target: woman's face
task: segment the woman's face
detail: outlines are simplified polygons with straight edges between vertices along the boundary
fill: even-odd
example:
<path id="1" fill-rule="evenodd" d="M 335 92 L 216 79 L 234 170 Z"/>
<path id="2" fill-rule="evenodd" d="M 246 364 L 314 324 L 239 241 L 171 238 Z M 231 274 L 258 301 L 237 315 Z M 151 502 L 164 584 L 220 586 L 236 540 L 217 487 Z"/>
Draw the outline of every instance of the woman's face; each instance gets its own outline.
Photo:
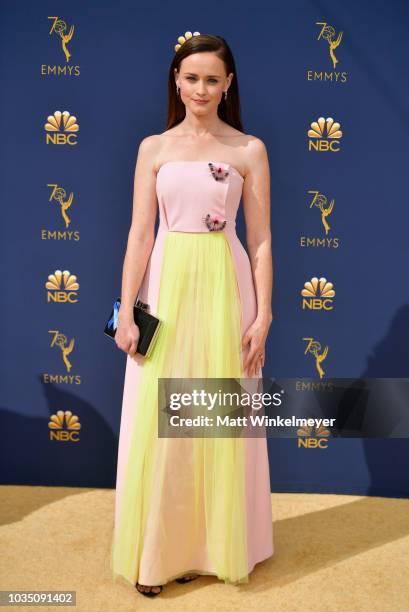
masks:
<path id="1" fill-rule="evenodd" d="M 190 55 L 182 60 L 179 73 L 175 70 L 175 78 L 176 84 L 180 89 L 180 96 L 188 111 L 188 108 L 193 114 L 201 115 L 217 112 L 217 108 L 224 94 L 230 85 L 233 75 L 226 76 L 224 63 L 214 52 L 201 52 Z"/>

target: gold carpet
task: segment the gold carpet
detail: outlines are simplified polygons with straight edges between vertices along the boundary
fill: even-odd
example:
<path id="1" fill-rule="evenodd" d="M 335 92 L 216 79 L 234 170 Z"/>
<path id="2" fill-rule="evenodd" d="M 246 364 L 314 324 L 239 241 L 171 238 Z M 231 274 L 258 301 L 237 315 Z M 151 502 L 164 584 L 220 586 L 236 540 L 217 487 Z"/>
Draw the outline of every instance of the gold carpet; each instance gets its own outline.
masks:
<path id="1" fill-rule="evenodd" d="M 109 561 L 114 505 L 114 490 L 21 486 L 2 486 L 0 510 L 0 590 L 76 590 L 77 606 L 59 608 L 91 612 L 126 612 L 135 610 L 198 611 L 330 611 L 408 612 L 409 608 L 409 500 L 322 494 L 272 494 L 275 555 L 254 568 L 248 584 L 237 586 L 227 585 L 210 576 L 202 577 L 188 584 L 169 583 L 158 597 L 147 599 L 125 582 L 112 582 L 109 569 Z M 34 610 L 31 606 L 0 607 L 5 610 Z M 36 608 L 50 610 L 56 607 L 45 606 Z"/>

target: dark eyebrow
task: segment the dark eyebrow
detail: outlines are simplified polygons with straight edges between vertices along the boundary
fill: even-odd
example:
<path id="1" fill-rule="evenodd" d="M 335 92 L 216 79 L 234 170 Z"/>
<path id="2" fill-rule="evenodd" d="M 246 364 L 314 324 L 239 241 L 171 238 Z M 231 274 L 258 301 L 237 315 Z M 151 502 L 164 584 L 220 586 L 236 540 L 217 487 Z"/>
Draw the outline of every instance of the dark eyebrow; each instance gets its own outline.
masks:
<path id="1" fill-rule="evenodd" d="M 188 72 L 184 74 L 187 75 L 198 76 L 197 74 Z M 209 77 L 213 77 L 220 78 L 220 76 L 218 75 L 206 75 Z"/>

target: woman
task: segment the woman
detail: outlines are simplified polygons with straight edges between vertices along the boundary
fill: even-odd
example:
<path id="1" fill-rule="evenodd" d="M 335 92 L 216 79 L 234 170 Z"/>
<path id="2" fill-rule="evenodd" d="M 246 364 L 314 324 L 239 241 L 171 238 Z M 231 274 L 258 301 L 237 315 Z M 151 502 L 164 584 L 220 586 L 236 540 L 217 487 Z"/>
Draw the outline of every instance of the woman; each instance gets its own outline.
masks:
<path id="1" fill-rule="evenodd" d="M 264 362 L 265 344 L 271 321 L 272 265 L 269 204 L 269 166 L 264 142 L 243 132 L 239 112 L 239 97 L 233 57 L 223 37 L 187 33 L 179 40 L 169 73 L 169 106 L 167 131 L 146 138 L 140 143 L 135 172 L 133 214 L 123 269 L 121 305 L 115 338 L 118 348 L 128 353 L 119 443 L 114 535 L 112 544 L 111 565 L 114 577 L 122 576 L 146 596 L 157 596 L 168 581 L 186 582 L 201 575 L 214 575 L 228 583 L 246 582 L 255 564 L 273 555 L 271 500 L 266 438 L 179 438 L 158 436 L 158 378 L 260 378 Z M 136 352 L 139 330 L 133 319 L 133 306 L 138 296 L 163 323 L 149 359 Z M 242 195 L 250 259 L 235 232 L 235 217 Z M 154 228 L 158 203 L 161 222 L 155 239 Z"/>

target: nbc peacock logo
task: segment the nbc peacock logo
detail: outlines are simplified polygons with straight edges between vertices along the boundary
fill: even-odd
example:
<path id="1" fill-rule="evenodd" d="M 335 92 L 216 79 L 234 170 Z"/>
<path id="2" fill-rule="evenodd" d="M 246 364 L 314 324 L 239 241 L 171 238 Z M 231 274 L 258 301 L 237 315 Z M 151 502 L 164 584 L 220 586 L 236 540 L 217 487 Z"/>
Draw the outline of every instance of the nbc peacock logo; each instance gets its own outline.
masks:
<path id="1" fill-rule="evenodd" d="M 297 430 L 297 437 L 298 435 L 297 444 L 297 448 L 318 449 L 324 449 L 328 448 L 328 439 L 330 436 L 330 431 L 322 425 L 317 427 L 315 426 L 308 426 L 302 427 Z"/>
<path id="2" fill-rule="evenodd" d="M 71 274 L 69 270 L 55 270 L 55 272 L 49 275 L 44 287 L 47 289 L 47 302 L 66 303 L 76 303 L 78 300 L 77 293 L 80 286 L 75 275 Z"/>
<path id="3" fill-rule="evenodd" d="M 51 441 L 66 442 L 77 442 L 80 440 L 79 435 L 79 431 L 81 427 L 78 417 L 68 410 L 64 411 L 59 409 L 56 414 L 52 414 L 48 423 L 49 433 L 49 438 Z"/>
<path id="4" fill-rule="evenodd" d="M 313 121 L 310 125 L 310 128 L 307 133 L 309 138 L 308 145 L 308 149 L 309 151 L 313 150 L 322 152 L 327 151 L 336 152 L 340 150 L 340 138 L 342 138 L 343 134 L 340 128 L 340 123 L 336 122 L 333 118 L 329 117 L 325 119 L 324 117 L 319 117 L 317 121 Z"/>
<path id="5" fill-rule="evenodd" d="M 333 310 L 334 306 L 333 301 L 335 294 L 334 285 L 324 277 L 318 278 L 314 277 L 310 280 L 305 282 L 301 294 L 303 298 L 302 303 L 302 310 Z"/>
<path id="6" fill-rule="evenodd" d="M 53 115 L 48 115 L 47 122 L 43 125 L 46 132 L 46 144 L 61 145 L 69 145 L 73 146 L 77 144 L 77 133 L 79 130 L 79 126 L 77 122 L 77 118 L 66 110 L 62 112 L 58 110 L 53 113 Z"/>

